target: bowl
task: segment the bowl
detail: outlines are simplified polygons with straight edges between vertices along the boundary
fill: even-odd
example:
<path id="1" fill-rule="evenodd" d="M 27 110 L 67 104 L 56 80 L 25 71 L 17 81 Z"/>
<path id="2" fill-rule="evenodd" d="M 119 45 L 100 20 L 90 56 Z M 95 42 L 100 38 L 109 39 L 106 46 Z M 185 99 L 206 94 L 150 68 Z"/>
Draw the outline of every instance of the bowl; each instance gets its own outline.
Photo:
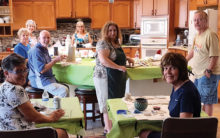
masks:
<path id="1" fill-rule="evenodd" d="M 147 99 L 143 98 L 136 98 L 134 104 L 135 109 L 139 111 L 143 111 L 147 108 L 148 104 L 148 103 Z"/>

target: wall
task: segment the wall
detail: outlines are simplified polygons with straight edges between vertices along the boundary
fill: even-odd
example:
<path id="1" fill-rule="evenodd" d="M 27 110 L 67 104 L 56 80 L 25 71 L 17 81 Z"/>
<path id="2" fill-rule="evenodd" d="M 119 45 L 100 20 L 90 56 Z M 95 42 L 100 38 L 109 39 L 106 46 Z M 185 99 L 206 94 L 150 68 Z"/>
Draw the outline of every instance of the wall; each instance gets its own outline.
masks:
<path id="1" fill-rule="evenodd" d="M 66 35 L 71 35 L 74 33 L 75 29 L 75 22 L 73 23 L 57 23 L 57 30 L 53 31 L 50 31 L 51 35 L 51 42 L 56 42 L 57 40 L 61 40 L 62 38 L 68 36 Z M 15 32 L 14 30 L 14 36 L 12 37 L 4 37 L 0 38 L 0 52 L 6 50 L 6 47 L 11 47 L 12 49 L 13 44 L 17 44 L 19 41 L 18 37 L 17 36 L 17 31 Z M 90 28 L 91 24 L 90 22 L 84 22 L 86 27 L 86 30 L 90 33 L 91 37 L 95 34 L 99 39 L 100 37 L 100 33 L 101 29 L 92 29 Z M 124 29 L 123 28 L 122 33 L 130 34 L 133 34 L 135 30 L 133 29 Z M 40 31 L 37 31 L 33 33 L 36 34 L 34 35 L 38 36 Z"/>

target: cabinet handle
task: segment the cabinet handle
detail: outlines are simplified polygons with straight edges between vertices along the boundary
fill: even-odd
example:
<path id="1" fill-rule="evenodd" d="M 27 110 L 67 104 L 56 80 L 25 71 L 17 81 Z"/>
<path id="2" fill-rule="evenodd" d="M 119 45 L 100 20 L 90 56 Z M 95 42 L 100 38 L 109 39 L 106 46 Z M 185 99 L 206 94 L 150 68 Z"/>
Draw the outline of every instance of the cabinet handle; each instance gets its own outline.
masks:
<path id="1" fill-rule="evenodd" d="M 152 10 L 152 15 L 154 15 L 154 10 Z"/>
<path id="2" fill-rule="evenodd" d="M 157 14 L 157 9 L 155 9 L 155 17 Z"/>

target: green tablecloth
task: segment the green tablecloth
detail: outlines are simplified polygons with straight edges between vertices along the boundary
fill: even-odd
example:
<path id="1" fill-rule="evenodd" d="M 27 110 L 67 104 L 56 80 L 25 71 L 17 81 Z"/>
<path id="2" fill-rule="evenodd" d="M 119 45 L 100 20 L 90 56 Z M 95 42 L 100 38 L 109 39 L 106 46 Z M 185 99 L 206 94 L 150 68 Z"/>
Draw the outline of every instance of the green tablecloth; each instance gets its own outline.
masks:
<path id="1" fill-rule="evenodd" d="M 54 65 L 52 69 L 55 76 L 58 81 L 61 82 L 74 85 L 79 85 L 94 86 L 93 79 L 93 73 L 95 64 L 94 59 L 83 59 L 83 60 L 81 63 L 77 64 L 71 64 L 67 66 L 63 66 L 59 63 Z M 131 68 L 127 68 L 127 73 L 129 78 L 133 80 L 141 80 L 158 78 L 162 78 L 162 76 L 161 71 L 159 66 L 150 66 L 148 67 L 141 67 Z"/>
<path id="2" fill-rule="evenodd" d="M 111 99 L 107 100 L 108 112 L 109 116 L 112 121 L 113 124 L 112 129 L 108 135 L 106 136 L 109 138 L 133 138 L 137 136 L 140 132 L 140 131 L 144 129 L 154 131 L 161 131 L 162 127 L 163 120 L 136 120 L 136 118 L 132 117 L 126 117 L 122 115 L 118 115 L 117 112 L 117 110 L 128 110 L 127 105 L 123 102 L 121 98 L 117 98 L 119 99 Z M 207 115 L 205 112 L 201 112 L 201 116 L 203 117 L 207 117 Z"/>
<path id="3" fill-rule="evenodd" d="M 85 131 L 83 126 L 84 122 L 84 117 L 81 108 L 78 98 L 74 97 L 70 97 L 72 98 L 62 98 L 61 101 L 61 108 L 65 111 L 65 115 L 57 122 L 51 123 L 46 123 L 36 124 L 36 127 L 46 127 L 61 128 L 65 129 L 68 133 L 77 135 L 81 135 L 81 136 L 85 135 Z M 31 99 L 31 102 L 37 102 L 41 103 L 43 101 L 40 99 Z M 50 98 L 48 106 L 52 108 L 53 108 L 52 98 L 51 100 Z"/>
<path id="4" fill-rule="evenodd" d="M 53 69 L 53 73 L 58 81 L 61 82 L 74 85 L 79 85 L 94 86 L 93 79 L 93 72 L 95 64 L 94 59 L 84 59 L 81 63 L 77 64 L 73 64 L 65 66 L 63 66 L 59 63 L 54 65 L 52 69 Z"/>
<path id="5" fill-rule="evenodd" d="M 129 78 L 132 80 L 144 80 L 149 79 L 162 78 L 161 68 L 158 66 L 143 66 L 145 67 L 129 68 L 127 69 L 127 73 Z"/>

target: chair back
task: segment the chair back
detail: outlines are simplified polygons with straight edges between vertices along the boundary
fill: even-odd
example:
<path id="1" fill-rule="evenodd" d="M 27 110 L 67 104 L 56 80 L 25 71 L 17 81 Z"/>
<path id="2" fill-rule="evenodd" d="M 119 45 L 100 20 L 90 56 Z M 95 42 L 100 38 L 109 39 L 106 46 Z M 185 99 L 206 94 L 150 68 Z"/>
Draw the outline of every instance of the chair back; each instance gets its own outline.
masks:
<path id="1" fill-rule="evenodd" d="M 208 117 L 206 118 L 168 118 L 163 122 L 162 133 L 162 138 L 216 138 L 218 122 L 217 118 L 212 117 Z"/>
<path id="2" fill-rule="evenodd" d="M 57 133 L 55 129 L 47 127 L 43 128 L 39 128 L 26 130 L 18 130 L 14 131 L 16 130 L 6 131 L 0 131 L 0 138 L 57 138 Z"/>

